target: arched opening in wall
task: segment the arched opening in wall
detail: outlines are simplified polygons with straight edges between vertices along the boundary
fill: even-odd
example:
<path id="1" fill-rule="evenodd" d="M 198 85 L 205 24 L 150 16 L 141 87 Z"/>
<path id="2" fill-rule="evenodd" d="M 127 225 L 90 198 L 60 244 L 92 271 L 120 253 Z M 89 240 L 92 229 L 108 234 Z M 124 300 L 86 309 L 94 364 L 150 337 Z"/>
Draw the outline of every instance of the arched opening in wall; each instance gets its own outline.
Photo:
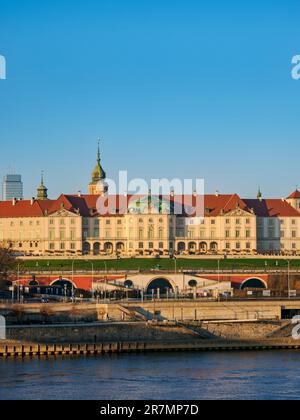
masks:
<path id="1" fill-rule="evenodd" d="M 241 290 L 250 289 L 267 289 L 267 287 L 264 281 L 258 278 L 253 278 L 246 280 L 241 286 Z"/>
<path id="2" fill-rule="evenodd" d="M 216 242 L 212 242 L 210 245 L 210 251 L 214 253 L 218 252 L 218 244 Z"/>
<path id="3" fill-rule="evenodd" d="M 207 243 L 205 242 L 201 242 L 200 245 L 200 252 L 202 253 L 206 253 L 207 251 Z"/>
<path id="4" fill-rule="evenodd" d="M 85 255 L 89 255 L 91 251 L 91 247 L 90 243 L 86 242 L 83 245 L 83 254 Z"/>
<path id="5" fill-rule="evenodd" d="M 180 242 L 179 244 L 178 242 L 178 252 L 181 253 L 186 251 L 186 244 L 184 242 Z"/>
<path id="6" fill-rule="evenodd" d="M 96 256 L 100 254 L 100 243 L 95 243 L 93 249 L 94 256 Z"/>
<path id="7" fill-rule="evenodd" d="M 108 242 L 104 244 L 104 250 L 106 254 L 112 254 L 113 252 L 113 244 Z"/>
<path id="8" fill-rule="evenodd" d="M 147 294 L 150 295 L 154 292 L 155 294 L 159 288 L 161 297 L 163 295 L 167 295 L 168 293 L 173 292 L 174 294 L 174 289 L 170 281 L 164 278 L 158 278 L 152 281 L 151 281 L 147 289 Z"/>
<path id="9" fill-rule="evenodd" d="M 29 286 L 34 287 L 35 286 L 39 286 L 39 282 L 35 279 L 33 279 L 29 282 Z"/>
<path id="10" fill-rule="evenodd" d="M 190 242 L 188 245 L 189 253 L 193 254 L 196 253 L 197 248 L 197 244 L 194 242 Z"/>
<path id="11" fill-rule="evenodd" d="M 51 284 L 51 286 L 63 289 L 71 290 L 73 287 L 77 287 L 69 280 L 65 279 L 59 279 L 55 281 Z"/>
<path id="12" fill-rule="evenodd" d="M 125 250 L 125 246 L 124 243 L 120 242 L 118 242 L 116 246 L 116 248 L 117 252 L 121 253 Z"/>

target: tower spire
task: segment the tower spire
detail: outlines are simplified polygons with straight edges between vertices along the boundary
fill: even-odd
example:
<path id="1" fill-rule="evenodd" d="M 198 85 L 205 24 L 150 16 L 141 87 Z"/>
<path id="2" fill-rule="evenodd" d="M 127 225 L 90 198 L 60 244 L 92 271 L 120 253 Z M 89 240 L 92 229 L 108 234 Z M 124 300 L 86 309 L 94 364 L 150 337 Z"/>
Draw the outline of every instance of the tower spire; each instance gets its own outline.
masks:
<path id="1" fill-rule="evenodd" d="M 261 191 L 261 187 L 259 185 L 258 193 L 257 194 L 257 198 L 258 200 L 262 200 L 262 196 L 263 196 Z"/>
<path id="2" fill-rule="evenodd" d="M 40 200 L 47 200 L 48 198 L 48 189 L 45 187 L 44 182 L 44 171 L 41 171 L 41 183 L 37 190 L 37 199 Z"/>
<path id="3" fill-rule="evenodd" d="M 102 139 L 98 138 L 98 147 L 97 158 L 97 162 L 100 166 L 101 159 L 100 148 L 100 144 L 101 140 Z"/>
<path id="4" fill-rule="evenodd" d="M 96 165 L 92 173 L 92 180 L 90 184 L 89 185 L 89 192 L 91 195 L 102 194 L 102 193 L 107 191 L 107 188 L 105 183 L 106 175 L 105 171 L 104 170 L 101 165 L 101 159 L 100 144 L 101 140 L 102 139 L 98 138 L 97 159 Z"/>

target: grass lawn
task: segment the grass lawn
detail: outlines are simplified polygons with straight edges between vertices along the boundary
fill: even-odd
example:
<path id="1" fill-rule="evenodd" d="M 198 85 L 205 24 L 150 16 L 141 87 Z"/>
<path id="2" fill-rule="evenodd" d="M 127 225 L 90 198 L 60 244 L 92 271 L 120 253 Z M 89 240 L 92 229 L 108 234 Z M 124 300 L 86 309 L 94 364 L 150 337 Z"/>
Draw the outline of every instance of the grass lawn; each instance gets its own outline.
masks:
<path id="1" fill-rule="evenodd" d="M 93 265 L 95 270 L 105 271 L 105 269 L 109 270 L 151 270 L 155 269 L 168 270 L 175 270 L 175 261 L 171 259 L 122 259 L 120 260 L 92 260 Z M 275 259 L 233 259 L 221 260 L 220 265 L 220 270 L 245 269 L 269 269 L 288 268 L 287 260 Z M 20 269 L 36 271 L 44 270 L 47 271 L 72 271 L 72 260 L 31 260 L 22 262 Z M 201 269 L 218 269 L 217 260 L 206 259 L 177 259 L 177 270 L 186 269 L 186 270 Z M 91 260 L 76 260 L 74 264 L 74 270 L 84 270 L 91 271 L 92 267 Z M 300 259 L 290 260 L 290 268 L 300 268 Z"/>

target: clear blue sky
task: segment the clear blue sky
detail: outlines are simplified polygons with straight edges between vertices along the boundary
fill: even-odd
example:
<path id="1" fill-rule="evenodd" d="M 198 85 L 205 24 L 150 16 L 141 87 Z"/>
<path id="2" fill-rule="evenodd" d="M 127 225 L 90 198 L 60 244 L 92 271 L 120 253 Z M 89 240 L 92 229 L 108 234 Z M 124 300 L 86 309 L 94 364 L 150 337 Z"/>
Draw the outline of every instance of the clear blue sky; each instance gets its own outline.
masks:
<path id="1" fill-rule="evenodd" d="M 279 1 L 273 0 L 232 1 L 122 0 L 44 0 L 0 0 L 0 53 L 7 58 L 7 81 L 0 81 L 0 176 L 12 167 L 23 175 L 26 196 L 33 196 L 43 168 L 51 197 L 63 192 L 72 193 L 86 189 L 95 160 L 98 135 L 103 138 L 103 165 L 110 177 L 115 177 L 119 169 L 128 169 L 130 177 L 169 177 L 205 177 L 207 191 L 236 192 L 246 197 L 254 197 L 260 184 L 266 196 L 285 196 L 300 183 L 299 149 L 300 139 L 300 82 L 291 78 L 291 56 L 300 53 L 300 0 Z"/>

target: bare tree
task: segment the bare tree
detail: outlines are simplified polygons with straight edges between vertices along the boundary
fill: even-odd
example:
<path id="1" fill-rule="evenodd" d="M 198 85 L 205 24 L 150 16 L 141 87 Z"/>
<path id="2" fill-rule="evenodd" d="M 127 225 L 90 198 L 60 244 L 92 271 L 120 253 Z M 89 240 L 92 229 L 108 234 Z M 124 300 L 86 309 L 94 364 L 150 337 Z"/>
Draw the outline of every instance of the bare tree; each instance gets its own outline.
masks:
<path id="1" fill-rule="evenodd" d="M 6 289 L 14 274 L 15 274 L 18 262 L 14 255 L 13 256 L 12 250 L 8 247 L 2 244 L 1 246 L 0 244 L 0 289 Z"/>

